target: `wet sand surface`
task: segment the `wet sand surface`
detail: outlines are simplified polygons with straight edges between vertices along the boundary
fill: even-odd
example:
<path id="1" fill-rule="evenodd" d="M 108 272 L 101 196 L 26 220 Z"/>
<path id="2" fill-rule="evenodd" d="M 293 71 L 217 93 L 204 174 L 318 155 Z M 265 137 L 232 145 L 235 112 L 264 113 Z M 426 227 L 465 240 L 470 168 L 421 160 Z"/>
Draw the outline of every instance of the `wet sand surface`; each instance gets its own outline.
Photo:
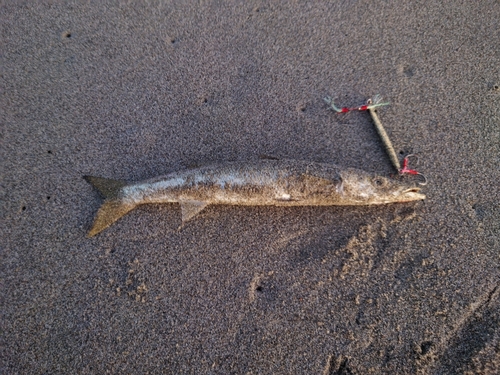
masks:
<path id="1" fill-rule="evenodd" d="M 494 374 L 500 373 L 500 27 L 500 4 L 496 1 L 393 2 L 345 1 L 329 5 L 298 2 L 277 4 L 257 1 L 172 3 L 153 1 L 146 4 L 58 2 L 1 6 L 0 11 L 2 41 L 1 108 L 1 321 L 0 373 L 9 374 Z M 369 207 L 209 207 L 181 230 L 178 204 L 141 206 L 93 239 L 85 238 L 102 198 L 82 179 L 83 174 L 135 181 L 199 164 L 257 158 L 261 155 L 326 162 L 388 175 L 394 172 L 367 112 L 334 113 L 322 100 L 329 94 L 339 106 L 358 106 L 377 93 L 392 103 L 378 112 L 399 155 L 419 154 L 417 169 L 428 177 L 425 202 Z"/>

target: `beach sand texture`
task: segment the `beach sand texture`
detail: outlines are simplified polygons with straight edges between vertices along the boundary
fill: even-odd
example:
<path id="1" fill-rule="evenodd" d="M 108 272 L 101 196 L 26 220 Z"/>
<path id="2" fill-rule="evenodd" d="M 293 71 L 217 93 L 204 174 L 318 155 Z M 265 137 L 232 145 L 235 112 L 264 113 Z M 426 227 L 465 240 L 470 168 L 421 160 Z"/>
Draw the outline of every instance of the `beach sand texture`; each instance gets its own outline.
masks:
<path id="1" fill-rule="evenodd" d="M 403 1 L 280 2 L 246 1 L 209 2 L 35 2 L 10 2 L 0 7 L 1 45 L 1 218 L 1 318 L 0 373 L 11 374 L 500 374 L 500 105 L 500 3 L 496 1 Z M 392 104 L 377 111 L 399 156 L 419 154 L 417 169 L 429 179 L 423 202 L 370 207 L 250 207 L 210 206 L 180 230 L 179 205 L 149 205 L 138 208 L 95 237 L 85 238 L 102 199 L 81 176 L 88 175 L 135 181 L 200 164 L 257 158 L 262 155 L 333 163 L 388 175 L 394 172 L 367 112 L 334 113 L 322 99 L 329 94 L 339 106 L 359 106 L 378 93 Z"/>

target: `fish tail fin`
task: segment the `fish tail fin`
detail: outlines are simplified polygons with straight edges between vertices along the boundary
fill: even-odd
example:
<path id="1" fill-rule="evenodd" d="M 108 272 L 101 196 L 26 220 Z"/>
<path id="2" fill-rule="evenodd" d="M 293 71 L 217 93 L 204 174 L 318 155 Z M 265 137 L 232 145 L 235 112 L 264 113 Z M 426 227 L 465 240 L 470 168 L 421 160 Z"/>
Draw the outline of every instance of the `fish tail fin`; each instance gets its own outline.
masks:
<path id="1" fill-rule="evenodd" d="M 127 185 L 127 182 L 123 181 L 104 178 L 92 176 L 84 176 L 84 179 L 88 182 L 100 192 L 104 198 L 109 199 L 116 199 L 118 196 L 121 188 Z"/>
<path id="2" fill-rule="evenodd" d="M 104 196 L 105 200 L 99 209 L 97 213 L 92 227 L 88 233 L 87 237 L 92 237 L 112 225 L 116 221 L 134 208 L 135 204 L 124 203 L 119 194 L 122 187 L 123 187 L 128 183 L 122 181 L 91 176 L 84 176 L 84 179 L 91 184 Z"/>

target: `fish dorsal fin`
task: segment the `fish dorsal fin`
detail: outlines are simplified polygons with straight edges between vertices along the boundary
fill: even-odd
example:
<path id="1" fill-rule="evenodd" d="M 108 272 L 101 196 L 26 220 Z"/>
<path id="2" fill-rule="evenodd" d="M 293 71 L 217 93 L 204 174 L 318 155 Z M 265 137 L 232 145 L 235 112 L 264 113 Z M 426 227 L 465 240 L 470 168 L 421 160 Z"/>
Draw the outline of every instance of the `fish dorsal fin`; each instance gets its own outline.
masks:
<path id="1" fill-rule="evenodd" d="M 272 155 L 264 154 L 259 154 L 259 159 L 264 160 L 281 160 L 277 157 Z"/>
<path id="2" fill-rule="evenodd" d="M 182 219 L 182 223 L 184 223 L 188 221 L 201 212 L 208 204 L 208 203 L 203 201 L 189 200 L 182 200 L 179 202 L 181 206 Z"/>

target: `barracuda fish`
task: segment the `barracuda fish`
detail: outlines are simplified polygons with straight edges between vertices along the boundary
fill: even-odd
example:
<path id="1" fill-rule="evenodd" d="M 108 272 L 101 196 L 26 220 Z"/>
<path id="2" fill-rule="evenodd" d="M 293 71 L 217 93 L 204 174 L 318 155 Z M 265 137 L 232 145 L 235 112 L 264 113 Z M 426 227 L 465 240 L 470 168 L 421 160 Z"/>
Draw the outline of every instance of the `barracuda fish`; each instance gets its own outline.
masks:
<path id="1" fill-rule="evenodd" d="M 209 204 L 243 205 L 300 206 L 357 205 L 373 205 L 397 202 L 407 202 L 425 199 L 425 195 L 419 193 L 420 188 L 351 168 L 344 169 L 332 164 L 290 160 L 260 160 L 252 162 L 232 162 L 181 171 L 139 182 L 133 183 L 91 176 L 83 177 L 90 183 L 105 197 L 104 202 L 98 211 L 92 228 L 87 237 L 92 237 L 108 227 L 139 204 L 180 202 L 183 224 L 198 214 Z"/>

